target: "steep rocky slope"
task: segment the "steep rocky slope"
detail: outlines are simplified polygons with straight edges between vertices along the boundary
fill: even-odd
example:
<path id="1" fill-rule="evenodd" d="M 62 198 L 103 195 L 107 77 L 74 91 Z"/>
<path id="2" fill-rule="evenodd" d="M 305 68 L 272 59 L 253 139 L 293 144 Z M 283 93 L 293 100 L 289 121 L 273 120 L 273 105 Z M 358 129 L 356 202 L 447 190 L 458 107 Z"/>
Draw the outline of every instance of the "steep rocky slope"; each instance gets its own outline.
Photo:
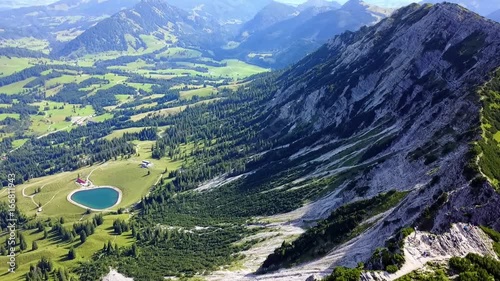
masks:
<path id="1" fill-rule="evenodd" d="M 224 271 L 215 273 L 213 280 L 220 280 L 229 276 L 239 280 L 305 280 L 310 274 L 327 275 L 338 265 L 354 267 L 359 262 L 367 262 L 377 247 L 381 247 L 403 227 L 416 226 L 422 231 L 446 233 L 452 223 L 464 222 L 491 226 L 500 230 L 498 204 L 500 197 L 489 183 L 477 179 L 480 171 L 469 164 L 476 161 L 470 153 L 471 143 L 481 137 L 480 124 L 481 106 L 478 89 L 489 80 L 500 65 L 500 24 L 486 20 L 455 4 L 419 5 L 414 4 L 399 10 L 373 27 L 366 27 L 355 33 L 348 32 L 336 37 L 281 75 L 277 82 L 279 89 L 267 105 L 268 125 L 261 133 L 276 140 L 276 148 L 255 157 L 262 158 L 256 171 L 273 171 L 280 166 L 296 165 L 283 185 L 275 186 L 273 190 L 314 192 L 327 191 L 321 198 L 290 213 L 260 219 L 270 230 L 281 233 L 247 251 L 246 268 L 234 272 Z M 321 237 L 318 243 L 300 243 L 282 244 L 283 240 L 295 240 L 297 231 L 288 233 L 279 230 L 315 225 L 315 221 L 328 218 L 300 237 L 305 241 L 311 237 Z M 367 199 L 360 206 L 368 204 L 367 212 L 352 220 L 334 216 L 341 206 L 348 207 Z M 374 206 L 371 198 L 391 190 L 402 192 L 405 196 L 393 206 Z M 492 251 L 480 249 L 486 240 L 465 245 L 465 249 L 484 254 Z M 325 227 L 333 222 L 334 237 L 325 236 Z M 273 253 L 272 247 L 279 248 L 264 262 L 263 253 Z M 458 254 L 441 249 L 442 257 Z M 251 274 L 260 266 L 260 275 Z"/>

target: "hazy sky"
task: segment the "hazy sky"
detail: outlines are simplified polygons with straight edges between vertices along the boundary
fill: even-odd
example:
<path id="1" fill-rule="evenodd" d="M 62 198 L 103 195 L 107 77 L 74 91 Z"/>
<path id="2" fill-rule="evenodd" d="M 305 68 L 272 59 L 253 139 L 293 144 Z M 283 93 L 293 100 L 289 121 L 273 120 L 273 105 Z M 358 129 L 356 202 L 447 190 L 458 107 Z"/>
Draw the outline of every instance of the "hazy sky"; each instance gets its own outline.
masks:
<path id="1" fill-rule="evenodd" d="M 365 2 L 383 7 L 399 7 L 415 2 L 419 2 L 422 0 L 364 0 Z M 0 4 L 6 4 L 7 2 L 20 4 L 20 6 L 24 6 L 33 1 L 34 0 L 0 0 Z M 307 0 L 275 0 L 277 1 L 294 4 L 299 4 L 304 2 Z M 46 4 L 51 2 L 55 2 L 58 0 L 38 0 L 36 4 Z M 339 3 L 342 4 L 349 0 L 334 0 Z M 217 0 L 212 0 L 215 1 Z"/>

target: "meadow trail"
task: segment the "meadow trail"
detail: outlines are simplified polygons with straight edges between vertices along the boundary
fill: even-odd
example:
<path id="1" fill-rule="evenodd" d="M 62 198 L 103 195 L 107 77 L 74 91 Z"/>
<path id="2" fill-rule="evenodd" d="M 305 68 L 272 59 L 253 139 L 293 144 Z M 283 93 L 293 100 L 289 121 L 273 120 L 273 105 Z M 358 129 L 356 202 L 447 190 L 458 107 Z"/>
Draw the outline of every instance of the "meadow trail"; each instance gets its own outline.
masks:
<path id="1" fill-rule="evenodd" d="M 37 203 L 35 202 L 34 198 L 36 194 L 36 193 L 32 195 L 27 195 L 26 196 L 25 191 L 27 187 L 27 186 L 22 189 L 22 193 L 23 197 L 28 198 L 30 198 L 34 205 L 38 208 L 42 207 Z M 40 191 L 42 191 L 42 189 L 48 184 L 45 184 L 40 187 Z"/>

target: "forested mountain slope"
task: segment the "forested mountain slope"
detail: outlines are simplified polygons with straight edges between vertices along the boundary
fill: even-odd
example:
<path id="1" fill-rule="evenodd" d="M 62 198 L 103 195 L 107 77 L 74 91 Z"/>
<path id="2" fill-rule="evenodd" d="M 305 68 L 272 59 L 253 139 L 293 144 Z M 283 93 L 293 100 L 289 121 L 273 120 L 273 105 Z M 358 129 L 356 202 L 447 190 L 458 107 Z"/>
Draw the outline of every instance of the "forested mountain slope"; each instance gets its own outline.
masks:
<path id="1" fill-rule="evenodd" d="M 179 42 L 180 46 L 204 47 L 217 46 L 223 41 L 224 35 L 215 21 L 200 16 L 192 15 L 186 11 L 173 6 L 162 0 L 143 0 L 132 8 L 120 12 L 98 23 L 73 40 L 69 42 L 59 51 L 55 55 L 59 56 L 80 55 L 109 51 L 124 51 L 143 48 L 147 46 L 145 42 L 149 36 L 162 40 L 167 44 L 173 44 Z"/>
<path id="2" fill-rule="evenodd" d="M 491 79 L 500 64 L 500 24 L 479 17 L 455 4 L 419 5 L 413 4 L 398 11 L 374 26 L 339 35 L 286 71 L 263 76 L 221 103 L 191 109 L 160 122 L 170 125 L 165 136 L 153 149 L 175 146 L 187 140 L 201 143 L 189 165 L 171 174 L 173 180 L 155 189 L 140 205 L 138 246 L 141 250 L 141 258 L 124 257 L 117 262 L 115 255 L 100 259 L 100 264 L 113 264 L 121 271 L 140 280 L 188 271 L 193 276 L 216 267 L 193 262 L 201 257 L 189 250 L 189 243 L 197 243 L 202 248 L 217 243 L 217 252 L 202 252 L 217 265 L 237 258 L 234 253 L 243 251 L 240 269 L 216 271 L 209 280 L 304 280 L 311 274 L 328 275 L 339 265 L 354 267 L 360 262 L 367 262 L 362 269 L 398 271 L 406 261 L 401 245 L 414 228 L 439 234 L 450 230 L 450 225 L 459 222 L 487 225 L 499 231 L 498 195 L 492 187 L 496 173 L 491 168 L 499 149 L 492 136 L 498 132 L 496 107 L 485 102 L 497 102 L 496 93 L 481 103 L 479 89 Z M 158 230 L 157 225 L 175 226 L 199 231 L 206 226 L 207 236 L 188 234 L 190 242 L 172 235 L 171 230 Z M 485 254 L 492 253 L 491 243 L 484 240 L 464 247 Z M 446 237 L 482 240 L 481 231 L 468 236 L 454 227 Z M 491 120 L 486 139 L 474 147 L 470 144 L 481 139 L 481 120 Z M 451 248 L 443 246 L 443 256 L 457 254 Z M 176 267 L 178 257 L 191 262 Z M 207 241 L 224 234 L 225 240 Z M 489 105 L 484 115 L 481 119 L 481 109 Z"/>

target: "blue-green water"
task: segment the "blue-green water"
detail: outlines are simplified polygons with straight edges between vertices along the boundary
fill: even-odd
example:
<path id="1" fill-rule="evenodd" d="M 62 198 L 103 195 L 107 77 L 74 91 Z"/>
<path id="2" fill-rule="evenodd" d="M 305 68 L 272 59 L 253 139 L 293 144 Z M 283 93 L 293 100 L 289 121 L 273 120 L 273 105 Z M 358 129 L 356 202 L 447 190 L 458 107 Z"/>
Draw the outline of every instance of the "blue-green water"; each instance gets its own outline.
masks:
<path id="1" fill-rule="evenodd" d="M 106 209 L 116 204 L 118 200 L 119 194 L 116 190 L 108 187 L 102 187 L 104 188 L 99 188 L 87 190 L 78 191 L 74 193 L 71 197 L 72 200 L 76 202 L 89 208 L 96 209 Z"/>

